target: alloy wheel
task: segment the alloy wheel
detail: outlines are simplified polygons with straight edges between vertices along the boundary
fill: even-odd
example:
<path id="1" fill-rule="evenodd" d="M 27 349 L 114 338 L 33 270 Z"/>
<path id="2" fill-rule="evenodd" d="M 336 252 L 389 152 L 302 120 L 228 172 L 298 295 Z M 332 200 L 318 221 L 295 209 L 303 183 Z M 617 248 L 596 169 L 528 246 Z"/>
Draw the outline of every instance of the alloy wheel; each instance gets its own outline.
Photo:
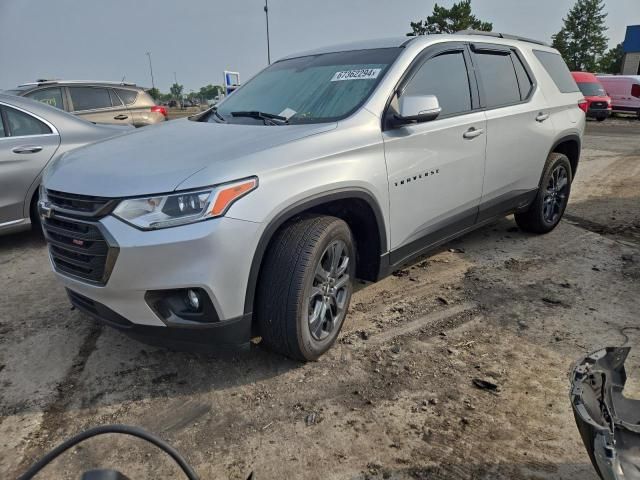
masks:
<path id="1" fill-rule="evenodd" d="M 550 224 L 555 223 L 561 214 L 567 201 L 569 184 L 568 173 L 564 166 L 559 165 L 552 171 L 547 184 L 543 201 L 543 217 L 546 222 Z"/>
<path id="2" fill-rule="evenodd" d="M 346 243 L 341 240 L 335 240 L 326 247 L 315 269 L 313 282 L 308 300 L 308 323 L 311 336 L 318 341 L 324 340 L 339 326 L 345 314 L 346 302 L 348 298 L 350 285 L 349 268 L 349 253 Z"/>

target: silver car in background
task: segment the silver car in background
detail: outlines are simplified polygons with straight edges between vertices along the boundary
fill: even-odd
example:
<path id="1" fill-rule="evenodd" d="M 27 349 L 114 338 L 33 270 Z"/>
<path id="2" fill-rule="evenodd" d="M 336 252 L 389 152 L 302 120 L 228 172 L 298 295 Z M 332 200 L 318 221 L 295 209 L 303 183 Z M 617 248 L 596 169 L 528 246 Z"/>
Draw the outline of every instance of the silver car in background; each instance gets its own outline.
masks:
<path id="1" fill-rule="evenodd" d="M 136 127 L 148 126 L 166 121 L 168 113 L 165 107 L 157 105 L 149 93 L 143 88 L 131 83 L 99 81 L 67 80 L 40 80 L 36 82 L 23 84 L 14 89 L 4 92 L 29 98 L 53 106 L 95 123 L 122 125 L 132 125 Z"/>
<path id="2" fill-rule="evenodd" d="M 36 208 L 39 186 L 43 169 L 49 162 L 70 150 L 132 130 L 132 126 L 97 125 L 73 116 L 58 109 L 32 100 L 11 95 L 0 94 L 0 234 L 26 229 L 34 221 L 38 220 Z"/>

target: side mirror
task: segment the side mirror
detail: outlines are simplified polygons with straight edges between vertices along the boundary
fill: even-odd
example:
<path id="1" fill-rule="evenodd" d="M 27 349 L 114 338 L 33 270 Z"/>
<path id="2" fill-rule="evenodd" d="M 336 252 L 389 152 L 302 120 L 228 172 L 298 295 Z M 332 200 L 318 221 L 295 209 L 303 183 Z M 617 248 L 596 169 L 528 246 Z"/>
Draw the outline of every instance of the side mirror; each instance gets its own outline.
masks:
<path id="1" fill-rule="evenodd" d="M 395 116 L 395 124 L 398 126 L 413 123 L 420 123 L 430 121 L 436 119 L 442 110 L 439 104 L 438 98 L 434 95 L 406 95 L 399 98 L 399 114 Z"/>

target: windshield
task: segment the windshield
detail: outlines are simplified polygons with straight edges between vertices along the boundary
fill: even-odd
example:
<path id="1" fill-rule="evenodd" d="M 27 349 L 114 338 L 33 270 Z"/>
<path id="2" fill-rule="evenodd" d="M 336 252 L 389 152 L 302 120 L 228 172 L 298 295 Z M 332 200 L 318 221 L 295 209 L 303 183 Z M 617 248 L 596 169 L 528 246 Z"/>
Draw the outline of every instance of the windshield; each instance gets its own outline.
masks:
<path id="1" fill-rule="evenodd" d="M 606 93 L 604 89 L 601 84 L 597 83 L 578 83 L 579 88 L 583 95 L 588 96 L 606 96 Z"/>
<path id="2" fill-rule="evenodd" d="M 210 115 L 204 120 L 219 121 L 221 116 L 226 122 L 241 123 L 263 123 L 263 119 L 256 116 L 233 116 L 232 112 L 256 112 L 283 117 L 290 123 L 316 123 L 334 121 L 348 116 L 364 103 L 400 52 L 401 48 L 385 48 L 323 54 L 296 58 L 277 62 L 258 74 L 245 85 L 225 99 L 218 107 L 215 115 Z"/>

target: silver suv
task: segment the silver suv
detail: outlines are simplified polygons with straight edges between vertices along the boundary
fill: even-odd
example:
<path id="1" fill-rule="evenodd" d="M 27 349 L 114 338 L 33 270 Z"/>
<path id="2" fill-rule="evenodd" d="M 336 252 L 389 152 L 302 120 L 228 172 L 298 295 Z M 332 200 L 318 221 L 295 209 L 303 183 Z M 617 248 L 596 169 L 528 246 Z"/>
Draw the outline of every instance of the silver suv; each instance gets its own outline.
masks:
<path id="1" fill-rule="evenodd" d="M 585 117 L 579 105 L 584 100 L 558 52 L 540 43 L 505 35 L 468 33 L 463 35 L 435 35 L 374 41 L 324 49 L 285 58 L 268 67 L 218 105 L 200 115 L 103 142 L 66 155 L 45 171 L 40 206 L 54 270 L 77 308 L 147 341 L 168 340 L 175 344 L 202 342 L 220 345 L 247 345 L 252 334 L 276 352 L 301 360 L 315 360 L 332 346 L 345 320 L 355 279 L 377 280 L 442 243 L 512 212 L 521 229 L 542 234 L 553 230 L 563 215 L 579 160 Z"/>
<path id="2" fill-rule="evenodd" d="M 156 105 L 152 97 L 142 88 L 130 83 L 123 83 L 96 81 L 54 80 L 39 80 L 41 81 L 21 85 L 15 89 L 6 91 L 5 93 L 26 97 L 61 109 L 94 123 L 131 125 L 138 127 L 159 123 L 167 120 L 167 111 L 165 107 Z"/>

